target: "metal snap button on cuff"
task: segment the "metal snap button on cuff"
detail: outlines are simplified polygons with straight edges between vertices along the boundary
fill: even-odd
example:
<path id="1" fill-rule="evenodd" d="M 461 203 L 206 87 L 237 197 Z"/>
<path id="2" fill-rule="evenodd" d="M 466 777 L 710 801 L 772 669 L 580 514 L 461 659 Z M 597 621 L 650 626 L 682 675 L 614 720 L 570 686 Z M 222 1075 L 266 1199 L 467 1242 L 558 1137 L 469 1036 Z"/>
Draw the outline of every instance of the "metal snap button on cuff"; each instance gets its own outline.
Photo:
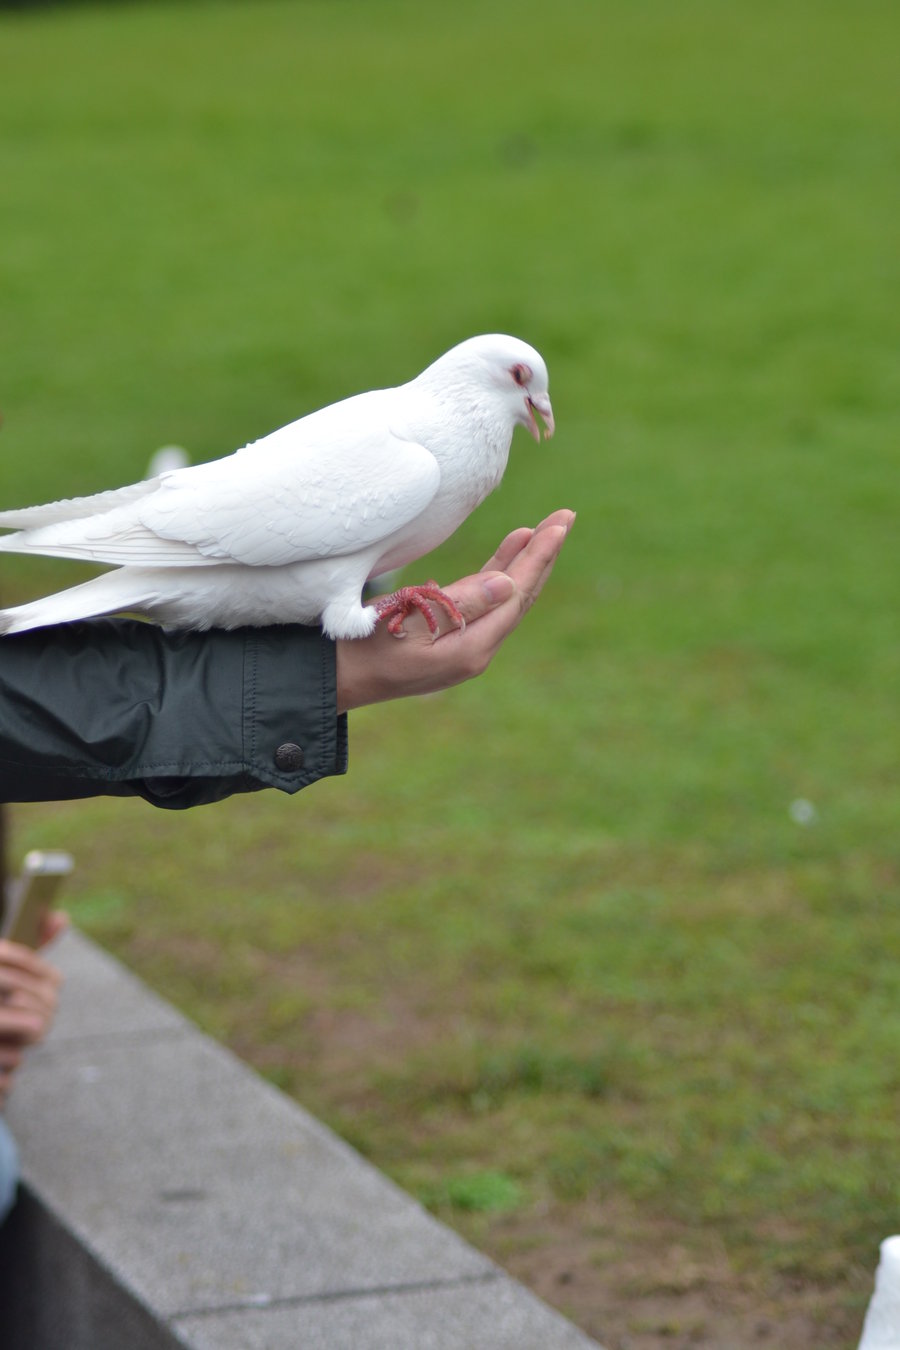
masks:
<path id="1" fill-rule="evenodd" d="M 276 767 L 283 772 L 293 772 L 302 768 L 304 761 L 304 752 L 300 746 L 292 742 L 285 742 L 275 750 L 274 759 Z"/>

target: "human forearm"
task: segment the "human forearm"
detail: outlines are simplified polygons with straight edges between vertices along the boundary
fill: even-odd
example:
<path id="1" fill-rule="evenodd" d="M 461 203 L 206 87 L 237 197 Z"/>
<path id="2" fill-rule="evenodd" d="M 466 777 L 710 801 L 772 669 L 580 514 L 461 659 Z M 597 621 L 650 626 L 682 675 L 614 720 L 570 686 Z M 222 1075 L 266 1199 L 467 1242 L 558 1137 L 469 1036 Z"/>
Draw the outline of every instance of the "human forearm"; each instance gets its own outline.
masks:
<path id="1" fill-rule="evenodd" d="M 574 521 L 574 513 L 560 509 L 533 529 L 513 530 L 481 572 L 446 587 L 468 623 L 463 633 L 439 613 L 440 636 L 435 641 L 420 615 L 409 618 L 402 642 L 379 625 L 372 637 L 334 644 L 317 629 L 295 626 L 174 634 L 134 620 L 92 620 L 0 639 L 0 801 L 36 801 L 104 795 L 140 795 L 157 805 L 181 808 L 272 785 L 292 793 L 324 776 L 345 772 L 347 759 L 345 712 L 358 706 L 442 689 L 481 674 L 540 593 Z"/>

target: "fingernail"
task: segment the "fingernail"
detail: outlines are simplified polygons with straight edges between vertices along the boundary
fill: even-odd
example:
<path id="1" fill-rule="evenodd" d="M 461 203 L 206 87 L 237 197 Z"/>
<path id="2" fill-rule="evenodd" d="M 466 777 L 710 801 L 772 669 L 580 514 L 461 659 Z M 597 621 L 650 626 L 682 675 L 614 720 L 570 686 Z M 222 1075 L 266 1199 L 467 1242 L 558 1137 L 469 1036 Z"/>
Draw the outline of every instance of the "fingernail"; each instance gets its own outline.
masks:
<path id="1" fill-rule="evenodd" d="M 499 573 L 485 579 L 483 583 L 483 589 L 491 605 L 497 605 L 509 599 L 515 591 L 515 584 L 511 577 L 504 573 Z"/>

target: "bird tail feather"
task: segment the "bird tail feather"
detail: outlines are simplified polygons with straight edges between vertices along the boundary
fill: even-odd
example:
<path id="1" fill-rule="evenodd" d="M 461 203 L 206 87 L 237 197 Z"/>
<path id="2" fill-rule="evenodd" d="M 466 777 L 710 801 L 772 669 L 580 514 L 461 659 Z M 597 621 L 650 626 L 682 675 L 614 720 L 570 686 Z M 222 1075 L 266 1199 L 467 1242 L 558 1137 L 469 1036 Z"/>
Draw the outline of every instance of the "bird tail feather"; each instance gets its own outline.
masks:
<path id="1" fill-rule="evenodd" d="M 0 610 L 0 637 L 33 629 L 131 610 L 138 610 L 148 597 L 146 586 L 138 583 L 127 571 L 121 570 L 100 576 L 70 588 L 22 605 Z"/>

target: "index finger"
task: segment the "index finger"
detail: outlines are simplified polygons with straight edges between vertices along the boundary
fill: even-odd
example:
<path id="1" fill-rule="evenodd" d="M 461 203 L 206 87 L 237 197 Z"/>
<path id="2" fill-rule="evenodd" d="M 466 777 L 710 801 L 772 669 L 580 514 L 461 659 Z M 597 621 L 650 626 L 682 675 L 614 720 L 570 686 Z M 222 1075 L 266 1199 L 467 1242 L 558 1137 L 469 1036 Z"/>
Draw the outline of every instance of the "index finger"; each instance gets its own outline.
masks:
<path id="1" fill-rule="evenodd" d="M 485 564 L 481 571 L 509 571 L 514 560 L 528 545 L 535 534 L 549 527 L 562 526 L 568 531 L 574 522 L 576 514 L 568 509 L 558 509 L 539 523 L 538 527 L 521 527 L 511 532 L 502 542 L 494 554 Z"/>
<path id="2" fill-rule="evenodd" d="M 507 572 L 514 580 L 524 600 L 524 609 L 529 608 L 537 598 L 552 570 L 574 521 L 574 514 L 570 512 L 558 512 L 538 526 L 528 544 L 509 565 Z"/>
<path id="3" fill-rule="evenodd" d="M 510 598 L 485 614 L 464 635 L 464 640 L 477 633 L 479 644 L 494 651 L 516 626 L 537 598 L 551 572 L 566 539 L 571 521 L 559 524 L 544 523 L 535 530 L 525 548 L 520 551 L 508 568 L 506 575 L 514 581 L 515 588 Z"/>

